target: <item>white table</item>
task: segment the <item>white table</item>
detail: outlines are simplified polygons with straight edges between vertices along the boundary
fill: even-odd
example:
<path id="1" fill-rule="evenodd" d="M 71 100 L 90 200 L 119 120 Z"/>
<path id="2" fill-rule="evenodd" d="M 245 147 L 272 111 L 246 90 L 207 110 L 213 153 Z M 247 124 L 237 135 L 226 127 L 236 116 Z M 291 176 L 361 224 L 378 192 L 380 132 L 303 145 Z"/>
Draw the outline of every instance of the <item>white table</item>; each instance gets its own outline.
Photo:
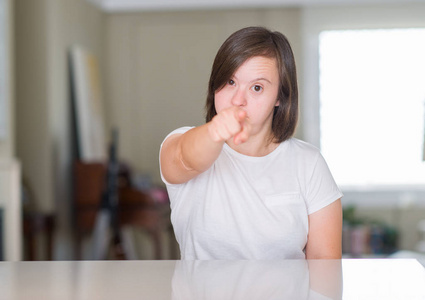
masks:
<path id="1" fill-rule="evenodd" d="M 217 299 L 221 300 L 238 299 L 351 299 L 425 299 L 425 270 L 419 262 L 413 259 L 344 259 L 340 260 L 321 260 L 249 261 L 92 261 L 70 262 L 0 262 L 0 299 L 14 300 L 19 299 L 85 299 L 89 300 L 104 299 L 177 299 L 186 300 Z"/>

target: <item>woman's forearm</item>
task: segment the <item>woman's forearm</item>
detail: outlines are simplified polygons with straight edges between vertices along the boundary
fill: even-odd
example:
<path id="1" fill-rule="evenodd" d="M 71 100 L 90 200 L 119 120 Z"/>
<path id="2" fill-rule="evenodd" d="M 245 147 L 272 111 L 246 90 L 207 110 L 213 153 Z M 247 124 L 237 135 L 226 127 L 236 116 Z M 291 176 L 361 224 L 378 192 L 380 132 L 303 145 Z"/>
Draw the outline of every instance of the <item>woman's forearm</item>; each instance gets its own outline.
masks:
<path id="1" fill-rule="evenodd" d="M 222 149 L 224 142 L 223 140 L 214 140 L 211 130 L 211 122 L 210 122 L 201 126 L 191 129 L 181 136 L 177 145 L 178 149 L 177 151 L 180 155 L 180 160 L 184 168 L 199 173 L 206 171 L 214 162 L 218 157 Z"/>
<path id="2" fill-rule="evenodd" d="M 161 152 L 161 168 L 164 178 L 171 183 L 183 183 L 193 178 L 208 169 L 219 156 L 224 144 L 228 139 L 233 138 L 235 143 L 243 143 L 248 139 L 250 125 L 245 122 L 246 118 L 246 112 L 237 107 L 231 107 L 218 114 L 209 122 L 201 126 L 193 128 L 183 134 L 169 137 L 164 143 Z"/>

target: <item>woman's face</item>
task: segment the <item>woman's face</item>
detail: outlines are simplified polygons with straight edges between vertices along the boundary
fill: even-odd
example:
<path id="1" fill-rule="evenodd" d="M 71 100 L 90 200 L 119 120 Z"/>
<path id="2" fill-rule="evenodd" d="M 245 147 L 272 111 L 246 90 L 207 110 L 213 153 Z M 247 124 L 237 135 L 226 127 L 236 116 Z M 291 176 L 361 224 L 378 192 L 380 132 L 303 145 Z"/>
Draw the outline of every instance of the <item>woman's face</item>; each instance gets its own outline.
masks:
<path id="1" fill-rule="evenodd" d="M 246 110 L 248 119 L 251 124 L 253 134 L 266 130 L 270 133 L 272 122 L 274 107 L 279 105 L 277 98 L 279 86 L 279 75 L 275 58 L 269 58 L 260 56 L 256 56 L 249 59 L 242 64 L 231 78 L 221 90 L 216 91 L 215 96 L 215 106 L 217 113 L 232 106 L 238 106 Z"/>

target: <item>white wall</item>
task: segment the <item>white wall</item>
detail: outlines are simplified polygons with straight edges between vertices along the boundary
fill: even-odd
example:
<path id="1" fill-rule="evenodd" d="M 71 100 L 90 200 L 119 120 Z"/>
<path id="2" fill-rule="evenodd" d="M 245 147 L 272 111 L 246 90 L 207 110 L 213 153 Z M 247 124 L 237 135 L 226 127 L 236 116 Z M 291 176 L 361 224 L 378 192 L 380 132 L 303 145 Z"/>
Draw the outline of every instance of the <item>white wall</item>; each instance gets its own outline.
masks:
<path id="1" fill-rule="evenodd" d="M 14 110 L 13 67 L 14 58 L 13 51 L 13 42 L 12 38 L 13 34 L 13 2 L 9 0 L 2 0 L 1 5 L 4 15 L 4 19 L 1 20 L 1 29 L 6 40 L 2 42 L 3 51 L 4 57 L 0 57 L 3 59 L 2 64 L 5 68 L 6 74 L 2 74 L 2 79 L 4 78 L 5 81 L 1 91 L 4 103 L 2 103 L 7 110 L 1 113 L 4 118 L 4 125 L 6 129 L 4 139 L 0 139 L 0 160 L 8 160 L 13 158 L 15 149 L 14 140 Z"/>
<path id="2" fill-rule="evenodd" d="M 30 182 L 42 210 L 51 209 L 49 203 L 52 199 L 52 188 L 53 182 L 50 170 L 51 166 L 50 158 L 51 154 L 48 127 L 48 116 L 49 110 L 47 102 L 47 64 L 48 57 L 47 34 L 47 15 L 48 4 L 47 0 L 38 1 L 15 1 L 15 30 L 16 84 L 16 152 L 23 166 L 23 179 Z"/>

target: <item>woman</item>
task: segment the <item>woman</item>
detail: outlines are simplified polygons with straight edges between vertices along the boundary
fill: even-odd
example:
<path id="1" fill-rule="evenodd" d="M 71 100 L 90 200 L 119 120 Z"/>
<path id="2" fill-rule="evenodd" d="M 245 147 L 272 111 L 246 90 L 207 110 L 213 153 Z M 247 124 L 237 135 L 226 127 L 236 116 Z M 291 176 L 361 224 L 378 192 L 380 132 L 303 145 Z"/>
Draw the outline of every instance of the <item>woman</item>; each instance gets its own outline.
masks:
<path id="1" fill-rule="evenodd" d="M 296 127 L 298 111 L 298 96 L 295 63 L 291 48 L 286 38 L 280 32 L 273 32 L 261 27 L 248 27 L 233 33 L 219 49 L 214 62 L 208 88 L 206 124 L 198 127 L 185 127 L 177 129 L 168 135 L 161 146 L 160 157 L 161 176 L 166 185 L 170 198 L 172 213 L 171 218 L 177 240 L 180 246 L 182 259 L 236 259 L 341 258 L 342 211 L 340 199 L 342 195 L 334 181 L 323 158 L 315 147 L 292 137 Z"/>

